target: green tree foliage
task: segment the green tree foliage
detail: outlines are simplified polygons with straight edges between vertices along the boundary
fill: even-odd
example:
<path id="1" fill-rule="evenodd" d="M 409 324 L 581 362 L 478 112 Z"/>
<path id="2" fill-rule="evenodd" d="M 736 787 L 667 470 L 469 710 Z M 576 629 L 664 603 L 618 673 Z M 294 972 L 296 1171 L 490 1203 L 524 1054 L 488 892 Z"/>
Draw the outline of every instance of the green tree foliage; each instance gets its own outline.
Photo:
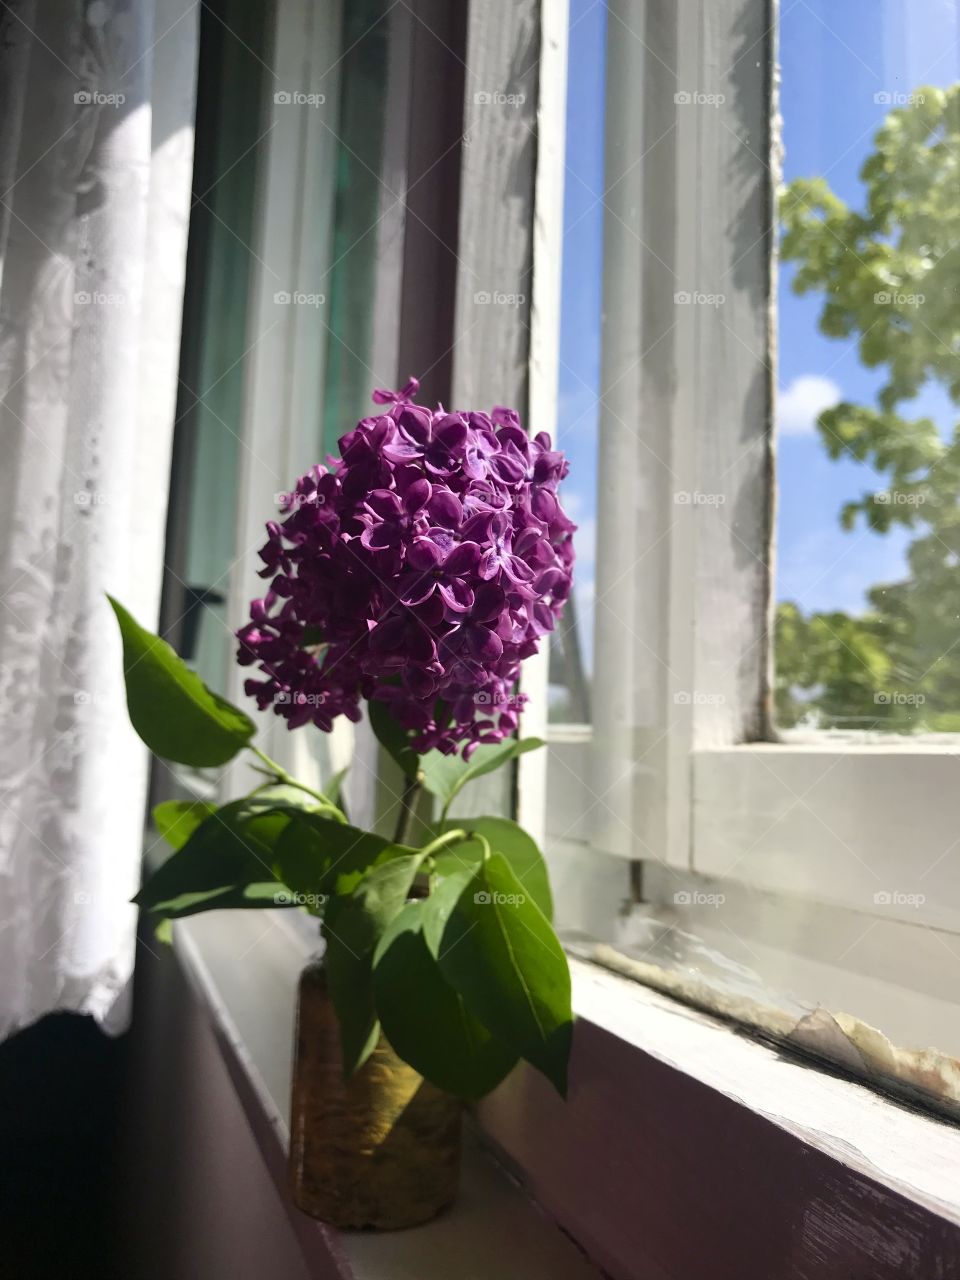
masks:
<path id="1" fill-rule="evenodd" d="M 888 113 L 860 173 L 865 189 L 862 209 L 851 209 L 822 178 L 794 180 L 781 194 L 782 260 L 796 264 L 793 291 L 823 295 L 819 327 L 828 338 L 855 339 L 863 365 L 883 370 L 884 379 L 873 406 L 843 402 L 821 413 L 816 429 L 831 459 L 848 457 L 872 466 L 886 481 L 883 490 L 868 489 L 841 509 L 840 522 L 846 530 L 865 525 L 882 534 L 899 525 L 911 530 L 907 580 L 872 588 L 867 612 L 856 618 L 842 612 L 805 614 L 792 602 L 779 606 L 776 627 L 776 710 L 781 726 L 806 723 L 897 730 L 960 731 L 960 423 L 946 437 L 929 417 L 910 416 L 910 405 L 924 386 L 940 386 L 955 405 L 960 400 L 960 83 L 948 89 L 920 88 L 907 106 Z"/>

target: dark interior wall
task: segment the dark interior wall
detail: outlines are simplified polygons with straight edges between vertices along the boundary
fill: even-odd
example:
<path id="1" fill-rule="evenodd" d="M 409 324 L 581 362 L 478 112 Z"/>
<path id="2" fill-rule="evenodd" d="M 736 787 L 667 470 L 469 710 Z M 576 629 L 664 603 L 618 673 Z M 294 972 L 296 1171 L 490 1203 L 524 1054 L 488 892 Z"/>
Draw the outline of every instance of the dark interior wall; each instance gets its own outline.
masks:
<path id="1" fill-rule="evenodd" d="M 308 1280 L 309 1274 L 279 1190 L 267 1169 L 220 1054 L 206 1011 L 201 1009 L 173 953 L 151 941 L 139 949 L 132 1029 L 117 1040 L 104 1035 L 92 1019 L 72 1014 L 53 1014 L 0 1046 L 0 1280 Z"/>
<path id="2" fill-rule="evenodd" d="M 128 1040 L 106 1038 L 91 1018 L 60 1012 L 47 1017 L 0 1045 L 0 1275 L 6 1280 L 87 1280 L 107 1280 L 125 1274 L 117 1269 L 111 1190 L 120 1115 L 120 1099 L 128 1058 Z"/>

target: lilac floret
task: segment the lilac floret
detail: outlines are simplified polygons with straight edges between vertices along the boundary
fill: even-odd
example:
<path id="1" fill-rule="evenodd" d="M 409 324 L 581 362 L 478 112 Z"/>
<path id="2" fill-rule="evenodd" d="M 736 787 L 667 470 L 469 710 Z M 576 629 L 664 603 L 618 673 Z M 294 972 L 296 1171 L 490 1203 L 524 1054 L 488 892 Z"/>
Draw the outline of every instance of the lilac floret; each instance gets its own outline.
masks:
<path id="1" fill-rule="evenodd" d="M 268 592 L 250 605 L 251 621 L 238 632 L 240 664 L 258 668 L 244 686 L 262 710 L 271 707 L 294 728 L 311 722 L 327 732 L 340 714 L 358 721 L 362 699 L 386 702 L 418 751 L 471 754 L 479 743 L 496 743 L 516 731 L 524 696 L 516 693 L 520 663 L 556 625 L 572 586 L 574 525 L 563 512 L 556 492 L 569 467 L 546 433 L 528 438 L 515 411 L 498 406 L 489 413 L 433 411 L 413 402 L 419 385 L 414 378 L 400 391 L 377 390 L 372 397 L 379 410 L 339 440 L 339 454 L 301 477 L 282 503 L 284 519 L 267 523 L 268 540 L 260 552 Z"/>

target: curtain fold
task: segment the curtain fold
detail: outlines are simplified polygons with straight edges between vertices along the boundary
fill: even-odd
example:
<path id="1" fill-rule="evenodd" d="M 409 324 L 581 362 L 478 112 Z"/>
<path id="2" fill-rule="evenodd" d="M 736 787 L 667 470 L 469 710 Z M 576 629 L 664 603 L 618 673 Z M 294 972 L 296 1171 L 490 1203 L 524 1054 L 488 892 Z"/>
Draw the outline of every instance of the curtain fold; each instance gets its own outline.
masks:
<path id="1" fill-rule="evenodd" d="M 198 21 L 196 0 L 14 0 L 0 6 L 0 718 L 0 1038 L 54 1009 L 87 1011 L 114 1028 L 123 1025 L 134 950 L 135 911 L 128 903 L 138 884 L 147 770 L 147 756 L 126 722 L 119 644 L 104 592 L 115 594 L 147 625 L 155 625 L 159 600 L 190 198 Z"/>

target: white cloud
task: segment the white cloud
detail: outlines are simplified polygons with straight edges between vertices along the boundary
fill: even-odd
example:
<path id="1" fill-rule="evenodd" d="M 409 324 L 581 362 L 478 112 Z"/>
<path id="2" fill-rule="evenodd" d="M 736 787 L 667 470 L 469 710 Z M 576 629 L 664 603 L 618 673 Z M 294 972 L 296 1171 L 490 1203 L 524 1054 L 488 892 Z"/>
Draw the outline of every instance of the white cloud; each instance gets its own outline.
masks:
<path id="1" fill-rule="evenodd" d="M 793 436 L 807 435 L 813 433 L 817 419 L 822 412 L 838 403 L 842 397 L 841 389 L 832 379 L 815 374 L 804 374 L 793 379 L 788 386 L 779 392 L 777 408 L 777 425 L 779 434 Z"/>

